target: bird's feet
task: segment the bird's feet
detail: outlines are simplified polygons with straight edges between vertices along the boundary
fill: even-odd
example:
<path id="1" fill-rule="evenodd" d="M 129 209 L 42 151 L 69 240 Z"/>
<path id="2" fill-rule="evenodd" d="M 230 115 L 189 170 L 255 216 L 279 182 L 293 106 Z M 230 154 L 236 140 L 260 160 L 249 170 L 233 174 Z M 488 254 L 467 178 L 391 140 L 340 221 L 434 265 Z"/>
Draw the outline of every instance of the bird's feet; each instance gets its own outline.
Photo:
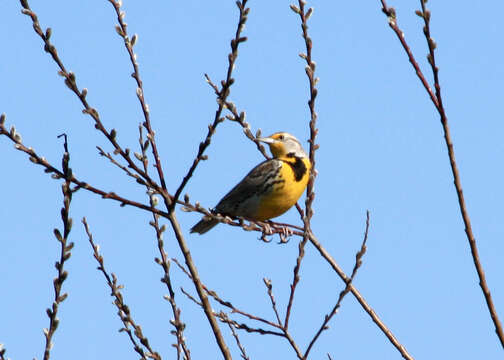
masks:
<path id="1" fill-rule="evenodd" d="M 288 242 L 289 241 L 289 237 L 293 235 L 293 230 L 286 226 L 281 226 L 280 228 L 276 228 L 280 230 L 280 232 L 278 232 L 280 239 L 279 244 L 283 244 Z"/>
<path id="2" fill-rule="evenodd" d="M 273 222 L 270 221 L 266 222 L 262 222 L 258 223 L 262 230 L 262 234 L 260 240 L 270 243 L 272 241 L 266 237 L 274 234 L 278 234 L 280 238 L 279 244 L 284 244 L 288 242 L 288 238 L 293 235 L 293 231 L 289 227 L 285 226 L 276 226 Z"/>

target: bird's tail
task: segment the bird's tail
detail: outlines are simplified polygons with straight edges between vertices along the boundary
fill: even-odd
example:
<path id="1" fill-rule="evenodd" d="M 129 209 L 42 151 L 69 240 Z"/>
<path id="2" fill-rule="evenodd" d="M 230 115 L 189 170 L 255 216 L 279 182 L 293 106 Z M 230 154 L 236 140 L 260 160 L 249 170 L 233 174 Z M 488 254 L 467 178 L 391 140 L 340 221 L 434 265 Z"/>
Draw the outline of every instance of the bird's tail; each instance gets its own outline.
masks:
<path id="1" fill-rule="evenodd" d="M 209 218 L 211 217 L 204 216 L 198 223 L 193 226 L 190 230 L 191 233 L 195 233 L 203 234 L 210 230 L 211 229 L 219 223 L 219 221 L 214 218 Z"/>

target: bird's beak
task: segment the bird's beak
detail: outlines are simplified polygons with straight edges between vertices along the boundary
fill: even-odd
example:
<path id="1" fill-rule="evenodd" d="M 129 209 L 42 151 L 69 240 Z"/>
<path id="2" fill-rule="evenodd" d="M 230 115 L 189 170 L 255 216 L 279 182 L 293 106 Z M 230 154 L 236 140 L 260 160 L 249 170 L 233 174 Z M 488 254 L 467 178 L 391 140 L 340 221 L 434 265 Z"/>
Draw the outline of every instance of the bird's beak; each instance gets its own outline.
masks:
<path id="1" fill-rule="evenodd" d="M 277 141 L 276 140 L 270 137 L 265 137 L 267 138 L 257 138 L 258 141 L 263 142 L 269 144 L 273 144 Z"/>
<path id="2" fill-rule="evenodd" d="M 274 138 L 270 137 L 267 137 L 263 138 L 257 138 L 258 141 L 266 143 L 269 147 L 271 152 L 275 158 L 282 156 L 285 152 L 285 148 L 284 144 L 280 141 Z"/>

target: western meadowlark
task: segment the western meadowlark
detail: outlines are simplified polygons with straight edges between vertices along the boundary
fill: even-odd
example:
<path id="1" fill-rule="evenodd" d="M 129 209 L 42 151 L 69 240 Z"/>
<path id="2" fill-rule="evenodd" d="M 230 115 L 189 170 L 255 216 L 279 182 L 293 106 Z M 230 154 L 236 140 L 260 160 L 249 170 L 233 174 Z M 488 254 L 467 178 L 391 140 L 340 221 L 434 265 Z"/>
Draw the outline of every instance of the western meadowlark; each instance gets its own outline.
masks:
<path id="1" fill-rule="evenodd" d="M 254 168 L 226 195 L 221 199 L 215 208 L 214 212 L 225 216 L 236 217 L 242 217 L 249 220 L 258 221 L 264 221 L 279 216 L 284 213 L 294 205 L 304 191 L 308 182 L 311 166 L 310 160 L 298 140 L 291 134 L 284 132 L 278 132 L 268 137 L 257 139 L 268 144 L 273 157 L 261 163 Z M 190 233 L 195 232 L 201 234 L 205 233 L 215 226 L 220 221 L 205 215 L 198 223 L 191 228 Z"/>

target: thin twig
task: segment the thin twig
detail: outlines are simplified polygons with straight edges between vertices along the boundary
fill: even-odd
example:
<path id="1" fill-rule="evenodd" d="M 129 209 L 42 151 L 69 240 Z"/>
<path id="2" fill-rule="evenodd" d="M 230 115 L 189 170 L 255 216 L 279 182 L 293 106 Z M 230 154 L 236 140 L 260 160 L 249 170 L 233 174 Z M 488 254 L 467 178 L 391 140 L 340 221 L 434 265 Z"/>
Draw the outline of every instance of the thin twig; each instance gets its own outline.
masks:
<path id="1" fill-rule="evenodd" d="M 307 238 L 303 232 L 303 237 L 299 243 L 298 248 L 298 256 L 296 259 L 296 264 L 293 271 L 293 280 L 290 286 L 290 293 L 284 321 L 286 330 L 288 329 L 289 321 L 296 287 L 299 281 L 299 274 L 301 263 L 305 253 L 304 249 L 308 238 Z"/>
<path id="2" fill-rule="evenodd" d="M 300 360 L 303 360 L 301 351 L 290 334 L 287 328 L 281 324 L 280 318 L 276 309 L 276 304 L 271 291 L 272 289 L 270 281 L 263 279 L 268 289 L 268 293 L 270 297 L 275 314 L 277 318 L 278 324 L 273 323 L 273 322 L 251 314 L 237 308 L 230 302 L 221 299 L 215 291 L 210 290 L 205 287 L 205 290 L 209 296 L 211 296 L 220 304 L 230 309 L 232 313 L 237 313 L 250 319 L 261 322 L 270 326 L 281 330 L 283 332 L 279 332 L 258 328 L 252 328 L 245 324 L 236 322 L 235 320 L 229 319 L 225 313 L 221 311 L 217 315 L 221 321 L 232 325 L 239 329 L 249 332 L 255 332 L 264 335 L 273 335 L 286 338 Z M 191 276 L 187 270 L 179 263 L 177 259 L 172 258 L 172 261 L 176 263 L 181 270 L 189 277 Z M 196 299 L 183 289 L 181 290 L 187 297 L 200 306 L 202 305 Z"/>
<path id="3" fill-rule="evenodd" d="M 263 281 L 266 287 L 267 287 L 267 291 L 272 304 L 272 307 L 276 317 L 279 325 L 283 327 L 278 311 L 276 306 L 276 302 L 272 291 L 272 281 L 269 279 L 263 278 Z"/>
<path id="4" fill-rule="evenodd" d="M 267 330 L 260 328 L 253 328 L 244 323 L 239 323 L 235 320 L 229 319 L 225 313 L 221 311 L 222 312 L 216 313 L 215 312 L 216 315 L 219 319 L 220 320 L 225 323 L 232 324 L 236 329 L 243 330 L 250 333 L 257 333 L 263 335 L 271 335 L 281 337 L 285 337 L 284 333 L 275 331 Z"/>
<path id="5" fill-rule="evenodd" d="M 159 221 L 160 216 L 153 212 L 152 211 L 153 220 L 149 223 L 154 229 L 156 234 L 158 250 L 161 258 L 155 258 L 155 261 L 163 268 L 163 276 L 161 280 L 167 287 L 169 294 L 164 297 L 170 304 L 174 318 L 174 319 L 169 322 L 174 326 L 175 330 L 171 333 L 175 335 L 177 342 L 174 346 L 177 352 L 177 360 L 180 360 L 182 350 L 184 353 L 184 360 L 191 360 L 190 352 L 186 344 L 183 331 L 184 331 L 186 325 L 181 321 L 181 310 L 177 305 L 175 299 L 175 292 L 173 288 L 170 273 L 170 261 L 164 249 L 164 245 L 163 234 L 166 229 L 166 225 L 160 226 Z M 139 143 L 141 150 L 141 155 L 136 157 L 142 160 L 144 171 L 148 174 L 148 160 L 147 151 L 149 144 L 153 144 L 148 140 L 144 142 L 143 133 L 143 129 L 142 125 L 139 125 Z M 153 192 L 149 189 L 148 185 L 146 185 L 149 201 L 152 209 L 155 209 L 157 203 L 157 199 Z"/>
<path id="6" fill-rule="evenodd" d="M 430 19 L 431 15 L 430 11 L 426 9 L 425 0 L 420 0 L 422 10 L 419 10 L 415 13 L 424 20 L 424 26 L 423 31 L 426 38 L 429 50 L 428 61 L 432 69 L 434 80 L 435 94 L 432 90 L 419 67 L 404 37 L 403 33 L 398 26 L 394 8 L 388 7 L 385 0 L 381 0 L 382 6 L 382 11 L 389 17 L 389 25 L 396 34 L 408 57 L 419 79 L 423 85 L 440 116 L 440 120 L 443 128 L 444 138 L 447 149 L 455 187 L 457 195 L 460 212 L 464 223 L 466 236 L 470 246 L 473 262 L 479 278 L 479 284 L 484 295 L 488 310 L 493 321 L 496 333 L 500 341 L 502 347 L 504 348 L 504 331 L 493 302 L 489 288 L 487 284 L 484 270 L 480 260 L 476 242 L 472 229 L 471 223 L 464 196 L 459 172 L 457 167 L 453 143 L 451 137 L 446 113 L 442 102 L 441 89 L 439 78 L 439 69 L 436 65 L 435 56 L 435 52 L 436 44 L 430 34 Z"/>
<path id="7" fill-rule="evenodd" d="M 239 44 L 246 41 L 248 37 L 242 37 L 241 34 L 244 28 L 250 9 L 245 6 L 248 0 L 236 1 L 236 3 L 240 14 L 234 38 L 230 41 L 231 52 L 228 56 L 228 65 L 226 79 L 221 82 L 222 87 L 218 92 L 217 98 L 218 102 L 218 107 L 215 113 L 214 120 L 212 124 L 208 126 L 208 131 L 205 140 L 200 143 L 197 154 L 190 168 L 177 189 L 174 196 L 175 202 L 179 198 L 188 181 L 192 176 L 196 168 L 201 160 L 206 160 L 207 156 L 203 154 L 209 145 L 210 145 L 211 139 L 219 123 L 223 122 L 224 118 L 221 115 L 230 92 L 230 88 L 234 81 L 232 74 L 238 54 L 238 48 Z M 169 210 L 171 212 L 176 205 L 174 202 Z M 208 81 L 209 76 L 205 75 Z"/>
<path id="8" fill-rule="evenodd" d="M 301 21 L 302 35 L 305 42 L 306 53 L 301 53 L 300 57 L 306 61 L 305 71 L 309 82 L 310 97 L 308 104 L 310 115 L 309 128 L 310 126 L 309 155 L 311 166 L 309 179 L 306 192 L 305 211 L 299 211 L 303 214 L 304 232 L 303 237 L 298 246 L 299 252 L 293 272 L 293 280 L 290 289 L 290 293 L 284 322 L 286 330 L 288 329 L 289 321 L 295 293 L 296 287 L 299 281 L 299 274 L 301 263 L 305 253 L 304 249 L 309 237 L 311 219 L 313 215 L 312 204 L 315 197 L 313 187 L 316 174 L 315 167 L 315 151 L 319 148 L 315 142 L 318 131 L 316 128 L 317 114 L 315 110 L 315 102 L 318 92 L 316 85 L 319 79 L 314 76 L 316 65 L 312 58 L 312 40 L 308 33 L 308 20 L 314 11 L 311 7 L 305 12 L 306 0 L 298 0 L 298 7 L 291 5 L 291 9 L 300 16 Z"/>
<path id="9" fill-rule="evenodd" d="M 48 162 L 44 157 L 37 154 L 33 148 L 25 146 L 22 142 L 20 135 L 13 125 L 8 131 L 4 124 L 5 123 L 0 123 L 0 135 L 6 136 L 8 138 L 13 142 L 16 149 L 27 154 L 30 161 L 43 167 L 45 172 L 51 175 L 52 178 L 57 179 L 65 178 L 64 173 Z M 81 188 L 101 196 L 102 198 L 115 200 L 119 202 L 121 207 L 127 205 L 139 208 L 148 211 L 153 211 L 162 216 L 168 218 L 168 213 L 157 209 L 152 210 L 150 206 L 120 196 L 113 192 L 108 192 L 97 188 L 83 181 L 77 179 L 73 173 L 72 174 L 71 182 L 77 186 L 71 190 L 75 192 Z"/>
<path id="10" fill-rule="evenodd" d="M 210 296 L 221 305 L 230 309 L 232 313 L 236 313 L 246 317 L 252 320 L 258 321 L 273 327 L 280 329 L 282 329 L 282 326 L 271 321 L 254 315 L 240 309 L 234 306 L 231 302 L 224 300 L 213 290 L 209 289 L 204 285 L 203 286 L 205 291 L 208 296 Z M 184 273 L 187 276 L 191 279 L 191 275 L 180 263 L 177 259 L 173 258 L 171 260 L 176 263 L 176 264 Z M 183 292 L 189 297 L 191 298 L 185 290 Z M 198 303 L 200 306 L 202 304 Z"/>
<path id="11" fill-rule="evenodd" d="M 136 93 L 140 103 L 145 121 L 142 123 L 148 132 L 147 137 L 150 143 L 158 174 L 161 186 L 165 193 L 167 192 L 166 184 L 160 158 L 155 140 L 155 134 L 151 126 L 150 115 L 150 111 L 148 105 L 145 100 L 143 85 L 140 75 L 137 59 L 137 55 L 134 53 L 133 48 L 137 41 L 138 37 L 136 34 L 130 39 L 127 30 L 127 25 L 124 21 L 125 16 L 125 12 L 121 9 L 122 1 L 108 0 L 113 6 L 117 17 L 118 25 L 116 27 L 116 31 L 123 40 L 131 62 L 133 69 L 132 77 L 135 79 L 137 86 Z"/>
<path id="12" fill-rule="evenodd" d="M 132 319 L 130 309 L 124 302 L 121 290 L 123 286 L 118 284 L 115 274 L 109 274 L 105 269 L 103 257 L 99 252 L 99 246 L 94 243 L 93 236 L 89 228 L 86 218 L 84 217 L 82 220 L 90 244 L 93 250 L 93 255 L 99 265 L 98 268 L 104 276 L 111 291 L 111 294 L 114 298 L 114 304 L 118 310 L 118 315 L 125 326 L 119 331 L 127 333 L 130 340 L 133 345 L 135 351 L 144 359 L 150 358 L 156 360 L 161 360 L 161 356 L 151 348 L 149 341 L 143 334 L 141 327 Z M 140 344 L 144 346 L 148 351 L 146 353 Z M 130 325 L 133 327 L 134 331 L 130 330 Z M 141 343 L 139 344 L 136 339 Z"/>
<path id="13" fill-rule="evenodd" d="M 247 325 L 243 323 L 239 323 L 234 320 L 228 318 L 227 314 L 222 311 L 218 313 L 214 311 L 213 314 L 222 322 L 228 324 L 232 324 L 235 328 L 247 331 L 248 332 L 254 332 L 258 333 L 262 335 L 273 335 L 277 336 L 284 337 L 284 332 L 278 332 L 267 330 L 260 328 L 252 328 Z M 199 306 L 202 307 L 202 303 L 196 299 L 188 292 L 185 289 L 181 288 L 181 292 L 189 298 L 192 301 Z M 276 326 L 270 324 L 267 325 Z M 176 259 L 171 259 L 174 260 Z"/>
<path id="14" fill-rule="evenodd" d="M 271 158 L 267 154 L 265 149 L 261 142 L 257 140 L 261 135 L 260 130 L 257 130 L 255 137 L 251 132 L 249 123 L 244 120 L 246 116 L 244 111 L 238 113 L 236 106 L 232 101 L 226 100 L 225 103 L 225 108 L 232 114 L 224 116 L 229 120 L 235 122 L 241 125 L 244 133 L 247 138 L 253 142 L 254 142 L 257 148 L 266 159 Z M 215 94 L 219 97 L 220 95 L 220 91 L 216 84 L 212 81 L 208 74 L 204 74 L 208 84 L 214 89 Z"/>
<path id="15" fill-rule="evenodd" d="M 322 324 L 317 332 L 312 339 L 304 354 L 304 358 L 307 359 L 311 349 L 321 334 L 324 330 L 328 329 L 328 324 L 332 317 L 336 314 L 340 307 L 343 299 L 350 291 L 351 286 L 356 275 L 358 270 L 362 264 L 362 258 L 366 251 L 366 243 L 368 238 L 368 234 L 370 221 L 369 210 L 366 213 L 366 222 L 364 235 L 362 243 L 360 249 L 356 255 L 356 259 L 352 273 L 344 289 L 340 293 L 337 301 L 335 305 L 329 314 L 325 316 L 324 320 Z"/>
<path id="16" fill-rule="evenodd" d="M 238 347 L 240 351 L 242 359 L 246 360 L 250 360 L 250 359 L 247 355 L 244 346 L 242 345 L 238 335 L 235 330 L 233 325 L 230 323 L 228 323 L 228 325 L 230 329 Z"/>
<path id="17" fill-rule="evenodd" d="M 119 168 L 129 176 L 135 179 L 136 182 L 142 185 L 147 185 L 147 183 L 137 174 L 128 169 L 129 168 L 125 166 L 117 161 L 110 153 L 104 150 L 99 146 L 95 146 L 98 150 L 99 155 L 104 157 L 108 159 L 111 163 Z M 135 152 L 135 157 L 139 158 Z"/>
<path id="18" fill-rule="evenodd" d="M 393 345 L 400 353 L 404 359 L 411 360 L 415 359 L 408 353 L 406 349 L 398 340 L 391 331 L 375 312 L 356 288 L 351 283 L 350 291 L 354 296 L 362 307 Z M 330 264 L 332 268 L 343 281 L 347 285 L 349 279 L 341 268 L 318 240 L 313 233 L 310 233 L 310 241 L 315 248 L 319 251 L 320 255 Z"/>
<path id="19" fill-rule="evenodd" d="M 44 51 L 50 54 L 53 59 L 56 63 L 60 70 L 58 74 L 65 79 L 65 84 L 79 99 L 84 108 L 82 113 L 90 115 L 95 124 L 95 128 L 101 132 L 109 141 L 113 145 L 115 154 L 120 154 L 127 163 L 129 167 L 133 169 L 150 184 L 157 184 L 134 163 L 130 156 L 130 150 L 122 148 L 117 141 L 117 131 L 114 129 L 108 131 L 103 124 L 97 110 L 89 105 L 86 98 L 88 91 L 86 88 L 80 90 L 76 82 L 76 75 L 72 72 L 67 70 L 59 56 L 56 47 L 51 43 L 50 39 L 52 32 L 51 28 L 47 28 L 45 32 L 43 32 L 36 14 L 30 7 L 27 0 L 21 0 L 22 9 L 22 13 L 30 17 L 32 21 L 34 30 L 44 42 Z"/>
<path id="20" fill-rule="evenodd" d="M 59 306 L 67 297 L 68 293 L 61 293 L 62 286 L 69 273 L 64 268 L 64 264 L 71 256 L 71 251 L 74 245 L 73 241 L 67 244 L 68 237 L 72 227 L 72 220 L 69 216 L 69 210 L 72 197 L 72 193 L 70 187 L 70 180 L 72 176 L 72 171 L 69 166 L 70 156 L 68 149 L 66 133 L 59 136 L 64 136 L 64 153 L 62 159 L 62 163 L 63 173 L 65 180 L 62 186 L 62 192 L 64 197 L 63 206 L 61 210 L 61 217 L 63 224 L 63 235 L 58 229 L 54 229 L 54 234 L 61 247 L 59 260 L 54 264 L 57 271 L 57 277 L 53 279 L 54 293 L 54 299 L 51 308 L 47 308 L 46 311 L 50 321 L 50 325 L 48 329 L 44 329 L 45 341 L 44 360 L 50 359 L 50 352 L 53 345 L 52 338 L 59 324 L 59 320 L 57 316 L 58 312 Z"/>
<path id="21" fill-rule="evenodd" d="M 500 341 L 502 347 L 504 348 L 504 331 L 493 302 L 489 288 L 487 284 L 484 270 L 480 260 L 476 240 L 473 234 L 471 223 L 464 196 L 459 172 L 456 164 L 454 148 L 451 138 L 448 121 L 442 101 L 440 81 L 439 80 L 439 69 L 436 65 L 435 56 L 435 52 L 436 44 L 430 35 L 430 11 L 425 7 L 426 0 L 420 0 L 422 8 L 421 14 L 425 24 L 424 32 L 429 48 L 429 54 L 428 59 L 432 69 L 434 80 L 434 84 L 436 91 L 437 105 L 437 109 L 440 115 L 440 119 L 443 127 L 444 137 L 448 153 L 458 199 L 460 211 L 464 222 L 466 235 L 469 243 L 473 260 L 479 279 L 479 283 L 487 304 L 488 309 L 495 327 L 495 331 Z"/>
<path id="22" fill-rule="evenodd" d="M 380 0 L 382 4 L 382 12 L 386 15 L 388 19 L 388 23 L 390 27 L 396 34 L 398 39 L 406 52 L 407 56 L 422 84 L 428 93 L 432 101 L 437 108 L 438 104 L 437 99 L 435 95 L 423 74 L 407 43 L 406 42 L 404 34 L 397 24 L 397 19 L 395 9 L 391 7 L 388 7 L 385 0 Z"/>

